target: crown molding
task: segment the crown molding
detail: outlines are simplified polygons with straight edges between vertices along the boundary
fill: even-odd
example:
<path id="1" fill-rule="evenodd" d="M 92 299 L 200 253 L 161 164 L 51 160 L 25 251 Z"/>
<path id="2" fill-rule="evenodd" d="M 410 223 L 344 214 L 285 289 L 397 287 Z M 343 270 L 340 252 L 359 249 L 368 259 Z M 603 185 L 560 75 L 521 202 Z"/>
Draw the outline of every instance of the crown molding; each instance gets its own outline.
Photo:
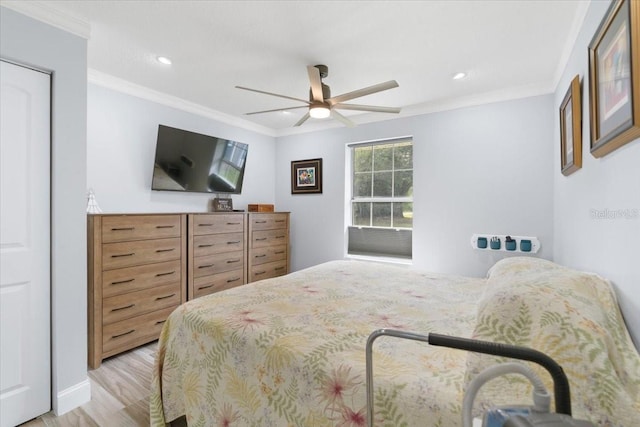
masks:
<path id="1" fill-rule="evenodd" d="M 88 82 L 113 90 L 160 104 L 208 118 L 230 125 L 273 137 L 277 136 L 275 130 L 231 115 L 226 114 L 180 98 L 139 85 L 93 69 L 89 67 L 88 72 Z"/>
<path id="2" fill-rule="evenodd" d="M 91 29 L 90 24 L 86 21 L 77 17 L 68 14 L 61 11 L 47 3 L 39 1 L 28 1 L 2 0 L 0 5 L 32 18 L 86 39 L 90 39 Z"/>
<path id="3" fill-rule="evenodd" d="M 250 121 L 220 112 L 189 101 L 133 83 L 93 69 L 88 68 L 88 82 L 116 91 L 215 120 L 226 124 L 272 137 L 279 137 L 327 130 L 343 127 L 339 123 L 333 120 L 323 120 L 317 123 L 310 123 L 306 126 L 288 128 L 284 129 L 275 129 L 256 124 Z M 349 117 L 358 125 L 422 115 L 487 104 L 549 94 L 555 90 L 549 83 L 538 85 L 529 85 L 459 98 L 438 100 L 433 102 L 404 107 L 399 115 L 391 117 L 377 113 L 367 113 Z"/>
<path id="4" fill-rule="evenodd" d="M 579 6 L 574 17 L 569 35 L 566 40 L 563 50 L 559 59 L 558 64 L 553 79 L 553 87 L 555 91 L 565 71 L 578 38 L 580 32 L 583 26 L 591 2 L 588 0 L 579 2 Z"/>

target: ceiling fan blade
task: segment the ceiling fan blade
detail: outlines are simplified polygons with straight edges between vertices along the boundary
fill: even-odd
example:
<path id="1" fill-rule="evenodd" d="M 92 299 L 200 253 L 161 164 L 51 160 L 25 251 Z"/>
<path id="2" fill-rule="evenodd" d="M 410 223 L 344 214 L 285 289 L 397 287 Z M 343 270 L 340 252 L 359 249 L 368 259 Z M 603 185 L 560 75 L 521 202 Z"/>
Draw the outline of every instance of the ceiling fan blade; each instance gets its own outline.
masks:
<path id="1" fill-rule="evenodd" d="M 310 103 L 309 101 L 293 97 L 273 93 L 245 87 L 239 86 L 234 86 L 239 89 L 240 89 L 254 92 L 269 95 L 278 97 L 297 101 L 305 103 L 305 104 L 309 105 Z"/>
<path id="2" fill-rule="evenodd" d="M 306 120 L 310 118 L 310 114 L 307 112 L 294 126 L 294 127 L 301 126 Z"/>
<path id="3" fill-rule="evenodd" d="M 309 66 L 307 67 L 311 90 L 313 101 L 320 102 L 324 102 L 323 96 L 322 83 L 321 81 L 320 72 L 318 68 L 314 66 Z"/>
<path id="4" fill-rule="evenodd" d="M 386 82 L 360 89 L 347 93 L 330 98 L 326 101 L 333 105 L 356 98 L 361 97 L 375 93 L 394 88 L 399 86 L 395 80 L 391 80 Z"/>
<path id="5" fill-rule="evenodd" d="M 335 104 L 331 107 L 334 109 L 355 110 L 362 111 L 374 112 L 391 113 L 400 113 L 401 108 L 397 107 L 370 106 L 366 105 L 348 104 Z"/>
<path id="6" fill-rule="evenodd" d="M 331 112 L 331 117 L 341 122 L 345 125 L 349 127 L 354 127 L 357 125 L 349 119 L 343 115 L 332 109 Z"/>
<path id="7" fill-rule="evenodd" d="M 290 109 L 308 108 L 308 106 L 304 105 L 306 106 L 298 106 L 292 107 L 282 108 L 267 110 L 259 111 L 255 112 L 245 113 L 245 115 L 251 115 L 265 113 L 283 111 L 292 110 Z"/>

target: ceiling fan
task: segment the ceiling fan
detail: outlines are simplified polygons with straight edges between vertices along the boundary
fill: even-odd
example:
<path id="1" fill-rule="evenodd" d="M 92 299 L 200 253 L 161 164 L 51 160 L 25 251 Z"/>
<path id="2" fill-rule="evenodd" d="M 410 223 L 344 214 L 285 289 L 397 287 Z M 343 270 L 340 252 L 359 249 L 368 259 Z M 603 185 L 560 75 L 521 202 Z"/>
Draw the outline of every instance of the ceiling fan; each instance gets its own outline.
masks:
<path id="1" fill-rule="evenodd" d="M 329 86 L 323 83 L 322 79 L 328 76 L 328 67 L 324 65 L 307 66 L 310 85 L 309 101 L 302 99 L 235 85 L 236 88 L 297 101 L 304 103 L 305 105 L 246 113 L 244 114 L 249 115 L 303 108 L 308 108 L 308 112 L 293 126 L 300 126 L 311 117 L 316 118 L 325 118 L 330 116 L 347 126 L 354 127 L 355 123 L 337 111 L 338 109 L 388 113 L 399 113 L 401 109 L 396 107 L 371 106 L 367 105 L 345 104 L 344 102 L 357 98 L 394 88 L 399 86 L 395 79 L 333 97 L 331 95 Z"/>

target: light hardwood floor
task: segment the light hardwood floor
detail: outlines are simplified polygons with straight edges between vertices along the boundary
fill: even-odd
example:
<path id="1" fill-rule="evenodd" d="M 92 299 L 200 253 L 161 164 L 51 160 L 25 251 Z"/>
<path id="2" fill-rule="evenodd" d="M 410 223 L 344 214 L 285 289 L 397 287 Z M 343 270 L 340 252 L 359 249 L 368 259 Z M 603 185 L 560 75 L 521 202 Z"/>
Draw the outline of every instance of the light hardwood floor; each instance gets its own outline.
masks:
<path id="1" fill-rule="evenodd" d="M 91 401 L 59 417 L 52 412 L 43 415 L 22 425 L 22 427 L 64 427 L 107 426 L 128 427 L 149 426 L 150 422 L 149 413 L 149 400 L 151 376 L 157 345 L 157 341 L 105 360 L 99 368 L 88 372 L 91 385 L 92 397 Z M 182 419 L 179 423 L 174 422 L 171 426 L 187 426 Z"/>

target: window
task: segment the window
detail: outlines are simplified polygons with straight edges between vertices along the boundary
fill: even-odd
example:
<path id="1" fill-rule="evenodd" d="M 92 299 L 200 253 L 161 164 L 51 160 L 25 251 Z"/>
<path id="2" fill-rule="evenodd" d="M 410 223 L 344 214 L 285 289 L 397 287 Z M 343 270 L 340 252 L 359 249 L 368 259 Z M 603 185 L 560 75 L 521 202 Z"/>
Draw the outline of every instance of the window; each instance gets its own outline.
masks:
<path id="1" fill-rule="evenodd" d="M 403 138 L 372 143 L 354 144 L 349 147 L 351 156 L 351 180 L 350 217 L 348 243 L 348 253 L 351 254 L 411 258 L 411 233 L 413 221 L 413 153 L 412 139 Z"/>

